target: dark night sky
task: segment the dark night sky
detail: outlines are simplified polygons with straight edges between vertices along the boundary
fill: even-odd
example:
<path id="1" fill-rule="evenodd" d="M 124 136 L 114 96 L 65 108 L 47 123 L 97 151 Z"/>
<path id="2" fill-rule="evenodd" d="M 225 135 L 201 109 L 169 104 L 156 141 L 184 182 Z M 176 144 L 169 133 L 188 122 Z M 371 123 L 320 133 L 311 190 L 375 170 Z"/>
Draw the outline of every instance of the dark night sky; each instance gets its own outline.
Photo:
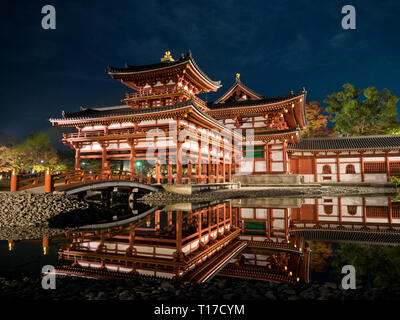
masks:
<path id="1" fill-rule="evenodd" d="M 243 82 L 258 93 L 265 95 L 280 95 L 306 88 L 308 92 L 307 100 L 323 100 L 327 94 L 340 90 L 344 83 L 351 82 L 361 89 L 372 85 L 381 89 L 386 87 L 400 97 L 400 40 L 400 4 L 399 0 L 363 1 L 223 1 L 192 2 L 188 1 L 8 1 L 8 5 L 2 2 L 1 13 L 1 86 L 0 131 L 21 139 L 25 138 L 29 133 L 49 129 L 48 117 L 59 117 L 62 111 L 71 112 L 79 110 L 79 106 L 95 107 L 121 104 L 120 100 L 128 89 L 105 74 L 106 65 L 118 66 L 157 63 L 167 49 L 176 58 L 191 49 L 196 62 L 213 80 L 221 80 L 223 85 L 217 94 L 219 96 L 232 85 L 236 72 L 240 73 Z M 343 30 L 341 26 L 341 7 L 347 4 L 355 5 L 357 13 L 357 30 Z M 54 5 L 57 13 L 57 30 L 43 30 L 41 9 L 44 4 Z M 216 99 L 216 94 L 208 96 L 208 100 Z"/>

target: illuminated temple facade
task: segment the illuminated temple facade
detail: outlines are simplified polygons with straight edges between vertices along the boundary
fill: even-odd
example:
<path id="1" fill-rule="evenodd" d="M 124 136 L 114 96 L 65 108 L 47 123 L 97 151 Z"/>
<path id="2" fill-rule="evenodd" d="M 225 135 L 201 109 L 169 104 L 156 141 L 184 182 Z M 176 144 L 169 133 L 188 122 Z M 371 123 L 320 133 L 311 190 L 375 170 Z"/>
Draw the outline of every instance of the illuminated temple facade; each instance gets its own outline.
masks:
<path id="1" fill-rule="evenodd" d="M 238 73 L 234 84 L 214 102 L 203 101 L 199 95 L 217 91 L 221 86 L 220 82 L 212 80 L 198 67 L 190 51 L 175 61 L 168 51 L 160 62 L 151 65 L 135 66 L 127 65 L 122 68 L 108 67 L 106 71 L 110 77 L 133 90 L 122 99 L 123 105 L 95 108 L 85 108 L 73 113 L 63 113 L 62 118 L 50 119 L 53 126 L 76 128 L 77 132 L 63 135 L 62 142 L 75 150 L 76 154 L 75 168 L 80 170 L 85 159 L 98 159 L 103 169 L 117 168 L 136 173 L 140 172 L 137 167 L 144 160 L 150 161 L 154 169 L 149 175 L 154 183 L 162 184 L 211 183 L 228 183 L 234 180 L 232 176 L 292 175 L 297 177 L 296 183 L 347 182 L 388 182 L 391 176 L 400 174 L 400 135 L 365 137 L 305 139 L 300 137 L 300 131 L 307 126 L 305 115 L 306 90 L 279 96 L 262 96 L 243 84 Z"/>

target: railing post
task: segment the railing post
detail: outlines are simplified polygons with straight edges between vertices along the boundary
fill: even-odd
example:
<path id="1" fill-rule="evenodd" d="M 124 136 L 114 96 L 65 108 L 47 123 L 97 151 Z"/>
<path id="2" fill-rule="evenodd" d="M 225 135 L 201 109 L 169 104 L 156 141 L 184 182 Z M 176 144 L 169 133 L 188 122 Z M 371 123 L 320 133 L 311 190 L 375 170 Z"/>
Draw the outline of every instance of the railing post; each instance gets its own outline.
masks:
<path id="1" fill-rule="evenodd" d="M 54 189 L 53 178 L 48 169 L 45 174 L 45 193 L 50 193 L 54 191 Z"/>
<path id="2" fill-rule="evenodd" d="M 10 191 L 12 192 L 16 192 L 18 188 L 18 177 L 17 173 L 13 170 L 12 172 L 10 184 Z"/>

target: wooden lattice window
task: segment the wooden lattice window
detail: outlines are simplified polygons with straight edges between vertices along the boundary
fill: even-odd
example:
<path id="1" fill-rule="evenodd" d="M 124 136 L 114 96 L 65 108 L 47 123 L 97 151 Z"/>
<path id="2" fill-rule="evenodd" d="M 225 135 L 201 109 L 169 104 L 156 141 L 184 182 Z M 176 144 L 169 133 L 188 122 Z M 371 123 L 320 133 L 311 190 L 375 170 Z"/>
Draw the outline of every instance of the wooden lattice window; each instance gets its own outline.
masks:
<path id="1" fill-rule="evenodd" d="M 331 166 L 329 165 L 324 165 L 322 169 L 322 173 L 325 174 L 330 174 L 332 173 Z"/>
<path id="2" fill-rule="evenodd" d="M 332 214 L 333 210 L 333 205 L 323 205 L 324 211 L 324 213 L 328 215 Z"/>
<path id="3" fill-rule="evenodd" d="M 353 215 L 355 215 L 357 212 L 357 206 L 355 205 L 349 205 L 348 204 L 347 209 L 348 214 Z"/>
<path id="4" fill-rule="evenodd" d="M 249 158 L 262 159 L 264 158 L 264 146 L 248 146 L 250 147 L 245 147 L 245 158 Z"/>
<path id="5" fill-rule="evenodd" d="M 367 173 L 386 173 L 386 169 L 385 162 L 367 162 L 365 163 L 364 164 L 364 172 Z"/>
<path id="6" fill-rule="evenodd" d="M 350 164 L 349 163 L 346 167 L 346 174 L 354 174 L 356 173 L 354 165 Z"/>
<path id="7" fill-rule="evenodd" d="M 395 161 L 397 162 L 390 162 L 389 164 L 390 170 L 390 174 L 393 175 L 400 175 L 400 161 Z"/>

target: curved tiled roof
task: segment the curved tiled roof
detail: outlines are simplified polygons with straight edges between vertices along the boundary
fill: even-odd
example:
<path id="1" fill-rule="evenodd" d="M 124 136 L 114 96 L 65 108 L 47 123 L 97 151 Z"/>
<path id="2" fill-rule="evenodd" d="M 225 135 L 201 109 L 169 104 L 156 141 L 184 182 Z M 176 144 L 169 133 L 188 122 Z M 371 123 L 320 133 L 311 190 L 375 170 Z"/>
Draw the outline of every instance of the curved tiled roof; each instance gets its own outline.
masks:
<path id="1" fill-rule="evenodd" d="M 73 113 L 62 113 L 63 118 L 50 118 L 49 121 L 52 122 L 75 121 L 88 120 L 92 120 L 99 119 L 107 117 L 120 117 L 133 115 L 146 114 L 152 113 L 152 114 L 181 108 L 191 106 L 199 113 L 205 118 L 217 125 L 225 130 L 230 131 L 230 129 L 211 116 L 204 112 L 196 103 L 192 98 L 187 101 L 178 103 L 173 105 L 161 106 L 157 107 L 136 109 L 131 109 L 128 105 L 127 107 L 115 108 L 108 107 L 104 108 L 99 108 L 93 109 L 89 108 Z"/>
<path id="2" fill-rule="evenodd" d="M 375 243 L 398 244 L 400 241 L 400 234 L 399 230 L 395 230 L 392 232 L 366 231 L 346 230 L 342 230 L 306 229 L 301 229 L 297 230 L 291 230 L 289 235 L 303 236 L 306 240 L 319 241 L 339 241 L 352 242 L 371 243 Z"/>
<path id="3" fill-rule="evenodd" d="M 191 62 L 195 68 L 207 81 L 211 83 L 215 86 L 220 87 L 221 85 L 221 81 L 215 81 L 210 79 L 199 67 L 193 58 L 190 49 L 189 52 L 185 55 L 182 54 L 178 60 L 174 61 L 162 61 L 158 63 L 146 65 L 134 66 L 126 64 L 124 68 L 116 68 L 111 66 L 107 66 L 106 72 L 110 74 L 115 73 L 136 73 L 163 69 L 172 67 L 189 62 Z"/>
<path id="4" fill-rule="evenodd" d="M 213 103 L 216 104 L 217 104 L 223 99 L 237 86 L 239 86 L 253 95 L 256 96 L 261 99 L 263 96 L 257 93 L 243 84 L 240 79 L 241 78 L 236 78 L 236 79 L 235 83 L 231 86 L 229 90 L 228 90 L 219 98 Z"/>
<path id="5" fill-rule="evenodd" d="M 385 149 L 400 148 L 400 135 L 379 135 L 375 136 L 359 136 L 355 137 L 335 138 L 304 138 L 297 144 L 291 144 L 288 146 L 288 150 L 341 150 L 364 149 Z"/>
<path id="6" fill-rule="evenodd" d="M 217 103 L 211 102 L 206 105 L 212 110 L 242 107 L 255 106 L 259 106 L 267 104 L 275 103 L 291 99 L 302 95 L 305 94 L 305 91 L 301 91 L 297 93 L 291 93 L 286 95 L 278 96 L 263 96 L 263 98 L 258 100 L 249 100 L 232 102 L 224 103 Z"/>

